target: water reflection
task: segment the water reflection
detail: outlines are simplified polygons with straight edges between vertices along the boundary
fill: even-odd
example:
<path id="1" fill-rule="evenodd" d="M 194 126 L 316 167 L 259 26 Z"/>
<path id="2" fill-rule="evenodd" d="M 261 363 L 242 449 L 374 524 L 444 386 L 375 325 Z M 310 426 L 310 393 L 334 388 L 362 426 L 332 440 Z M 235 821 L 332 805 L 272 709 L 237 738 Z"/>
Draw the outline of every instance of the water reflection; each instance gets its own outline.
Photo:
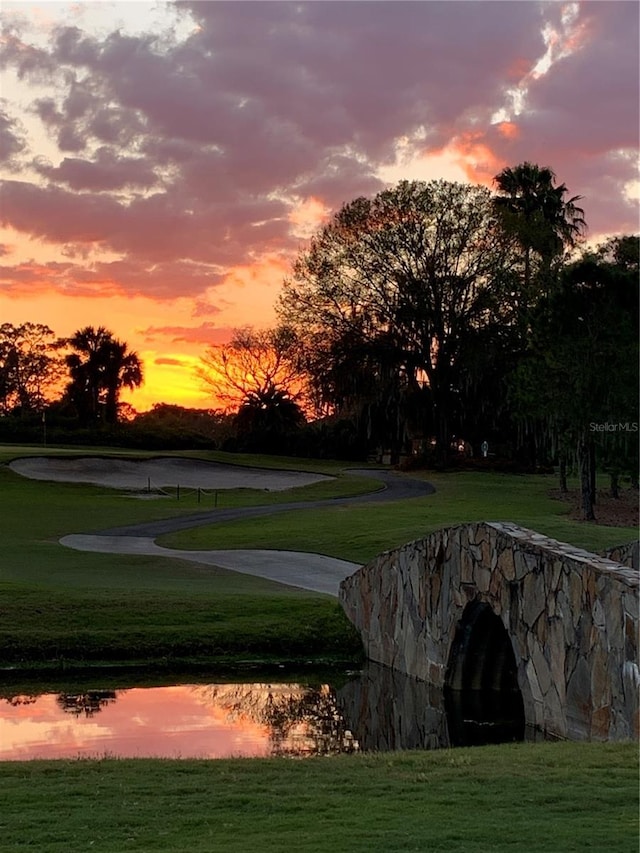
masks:
<path id="1" fill-rule="evenodd" d="M 446 691 L 444 697 L 451 746 L 470 746 L 518 741 L 524 740 L 526 732 L 523 701 L 520 692 L 511 690 L 495 691 L 463 690 L 465 691 Z"/>
<path id="2" fill-rule="evenodd" d="M 172 686 L 107 690 L 90 689 L 38 695 L 6 693 L 0 705 L 0 760 L 86 756 L 213 758 L 244 756 L 298 756 L 407 749 L 433 749 L 469 743 L 522 739 L 523 723 L 506 718 L 503 704 L 492 719 L 486 700 L 476 721 L 469 720 L 469 699 L 461 704 L 459 696 L 445 696 L 433 686 L 370 662 L 362 672 L 353 675 L 336 688 L 326 683 L 177 684 Z"/>
<path id="3" fill-rule="evenodd" d="M 85 717 L 91 717 L 111 702 L 115 702 L 116 698 L 116 691 L 89 691 L 81 694 L 61 693 L 57 698 L 57 703 L 63 712 L 72 714 L 76 716 L 84 714 Z"/>
<path id="4" fill-rule="evenodd" d="M 374 663 L 370 661 L 360 675 L 346 683 L 338 692 L 338 704 L 344 716 L 348 721 L 362 751 L 385 751 L 419 749 L 435 749 L 450 746 L 442 691 L 427 683 Z"/>
<path id="5" fill-rule="evenodd" d="M 230 685 L 209 685 L 201 687 L 198 692 L 203 699 L 225 709 L 228 719 L 241 723 L 248 719 L 257 724 L 264 726 L 268 739 L 268 754 L 273 755 L 324 755 L 355 751 L 358 747 L 343 715 L 340 710 L 335 689 L 327 684 L 312 686 L 285 684 L 234 684 Z"/>

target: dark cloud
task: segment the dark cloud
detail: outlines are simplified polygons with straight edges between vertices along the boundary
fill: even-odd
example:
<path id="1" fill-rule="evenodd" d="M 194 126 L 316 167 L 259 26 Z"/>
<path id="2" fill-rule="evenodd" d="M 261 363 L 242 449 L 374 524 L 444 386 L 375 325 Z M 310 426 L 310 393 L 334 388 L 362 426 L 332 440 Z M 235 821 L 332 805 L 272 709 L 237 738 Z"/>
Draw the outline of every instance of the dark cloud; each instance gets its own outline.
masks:
<path id="1" fill-rule="evenodd" d="M 144 263 L 135 258 L 120 261 L 104 262 L 57 262 L 39 263 L 31 261 L 15 265 L 0 265 L 0 287 L 7 293 L 30 293 L 54 289 L 68 296 L 102 297 L 107 296 L 145 296 L 160 300 L 170 300 L 179 295 L 196 297 L 206 289 L 218 283 L 219 274 L 208 265 L 179 260 L 162 263 Z M 208 305 L 207 315 L 219 314 L 219 309 L 212 305 Z"/>
<path id="2" fill-rule="evenodd" d="M 20 129 L 18 121 L 10 117 L 4 108 L 2 100 L 0 103 L 0 164 L 5 168 L 13 170 L 18 168 L 17 155 L 21 154 L 26 148 L 26 144 L 23 131 Z"/>
<path id="3" fill-rule="evenodd" d="M 550 166 L 567 186 L 570 195 L 581 195 L 591 233 L 638 231 L 638 204 L 625 198 L 624 186 L 638 177 L 637 162 L 640 131 L 638 60 L 640 5 L 633 3 L 590 2 L 581 4 L 574 27 L 576 43 L 569 54 L 556 61 L 548 73 L 531 82 L 528 93 L 526 109 L 517 119 L 519 133 L 516 139 L 506 140 L 493 131 L 487 135 L 487 141 L 506 161 L 512 163 L 527 160 Z"/>
<path id="4" fill-rule="evenodd" d="M 0 189 L 0 223 L 55 244 L 90 244 L 146 261 L 162 263 L 179 260 L 213 264 L 220 268 L 232 266 L 245 260 L 248 251 L 264 248 L 265 241 L 281 236 L 286 240 L 287 224 L 284 218 L 287 208 L 282 202 L 265 198 L 242 198 L 232 207 L 215 204 L 203 205 L 177 192 L 160 192 L 127 200 L 106 194 L 76 193 L 55 185 L 41 186 L 24 181 L 5 181 Z M 153 281 L 146 279 L 149 290 L 154 291 Z M 179 293 L 187 290 L 179 281 Z"/>
<path id="5" fill-rule="evenodd" d="M 54 183 L 63 184 L 76 191 L 88 190 L 97 192 L 123 190 L 127 188 L 151 188 L 159 182 L 153 169 L 144 158 L 128 157 L 118 157 L 113 150 L 104 147 L 99 149 L 92 160 L 77 158 L 64 158 L 59 166 L 55 167 L 48 162 L 36 161 L 35 168 L 42 175 Z"/>
<path id="6" fill-rule="evenodd" d="M 32 261 L 30 262 L 11 265 L 0 265 L 0 286 L 4 292 L 14 295 L 25 293 L 32 295 L 38 292 L 55 289 L 61 292 L 67 292 L 67 286 L 70 280 L 68 276 L 74 265 L 66 263 L 52 262 L 41 264 Z"/>

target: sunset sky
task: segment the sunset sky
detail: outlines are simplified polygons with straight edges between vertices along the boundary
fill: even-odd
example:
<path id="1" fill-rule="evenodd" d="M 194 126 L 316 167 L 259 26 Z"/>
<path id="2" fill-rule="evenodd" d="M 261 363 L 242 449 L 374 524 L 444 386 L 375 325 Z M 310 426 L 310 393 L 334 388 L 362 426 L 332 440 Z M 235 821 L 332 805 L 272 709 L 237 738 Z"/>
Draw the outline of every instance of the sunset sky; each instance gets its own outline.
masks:
<path id="1" fill-rule="evenodd" d="M 639 5 L 636 0 L 574 3 L 528 1 L 362 2 L 239 2 L 2 2 L 0 141 L 3 181 L 0 203 L 0 322 L 40 322 L 64 336 L 85 325 L 105 325 L 137 351 L 144 362 L 147 381 L 128 400 L 141 412 L 157 401 L 202 407 L 212 405 L 192 373 L 207 345 L 227 341 L 234 326 L 272 324 L 279 286 L 298 250 L 329 214 L 359 195 L 370 195 L 403 178 L 444 179 L 488 183 L 501 168 L 528 160 L 553 169 L 572 195 L 582 195 L 590 239 L 638 231 Z"/>

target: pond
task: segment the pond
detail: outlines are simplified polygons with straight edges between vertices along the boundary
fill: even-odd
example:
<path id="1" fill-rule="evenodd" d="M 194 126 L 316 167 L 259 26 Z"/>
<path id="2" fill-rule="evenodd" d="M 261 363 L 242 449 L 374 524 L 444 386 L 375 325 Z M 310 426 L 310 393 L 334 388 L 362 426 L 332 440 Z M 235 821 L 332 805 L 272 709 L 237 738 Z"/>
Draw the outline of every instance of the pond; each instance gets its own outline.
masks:
<path id="1" fill-rule="evenodd" d="M 437 748 L 528 739 L 519 694 L 503 693 L 444 694 L 433 686 L 369 662 L 362 672 L 337 675 L 331 684 L 326 679 L 276 683 L 272 678 L 248 683 L 176 683 L 166 686 L 84 687 L 77 682 L 57 692 L 2 690 L 0 701 L 0 760 L 26 760 L 35 758 L 116 757 L 215 758 L 250 756 L 305 756 L 355 752 Z"/>

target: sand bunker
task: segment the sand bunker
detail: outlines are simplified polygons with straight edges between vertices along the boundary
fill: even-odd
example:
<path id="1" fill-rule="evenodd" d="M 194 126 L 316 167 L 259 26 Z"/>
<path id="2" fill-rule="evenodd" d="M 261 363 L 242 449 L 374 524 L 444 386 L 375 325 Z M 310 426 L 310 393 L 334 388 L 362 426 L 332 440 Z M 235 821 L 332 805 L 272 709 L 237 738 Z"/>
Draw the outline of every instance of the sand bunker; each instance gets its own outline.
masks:
<path id="1" fill-rule="evenodd" d="M 333 478 L 319 474 L 251 468 L 194 460 L 174 458 L 157 458 L 145 460 L 129 460 L 105 457 L 59 458 L 49 457 L 27 457 L 10 462 L 9 466 L 14 472 L 31 479 L 62 482 L 86 483 L 121 489 L 142 490 L 172 486 L 212 489 L 252 488 L 273 491 L 280 491 Z"/>

